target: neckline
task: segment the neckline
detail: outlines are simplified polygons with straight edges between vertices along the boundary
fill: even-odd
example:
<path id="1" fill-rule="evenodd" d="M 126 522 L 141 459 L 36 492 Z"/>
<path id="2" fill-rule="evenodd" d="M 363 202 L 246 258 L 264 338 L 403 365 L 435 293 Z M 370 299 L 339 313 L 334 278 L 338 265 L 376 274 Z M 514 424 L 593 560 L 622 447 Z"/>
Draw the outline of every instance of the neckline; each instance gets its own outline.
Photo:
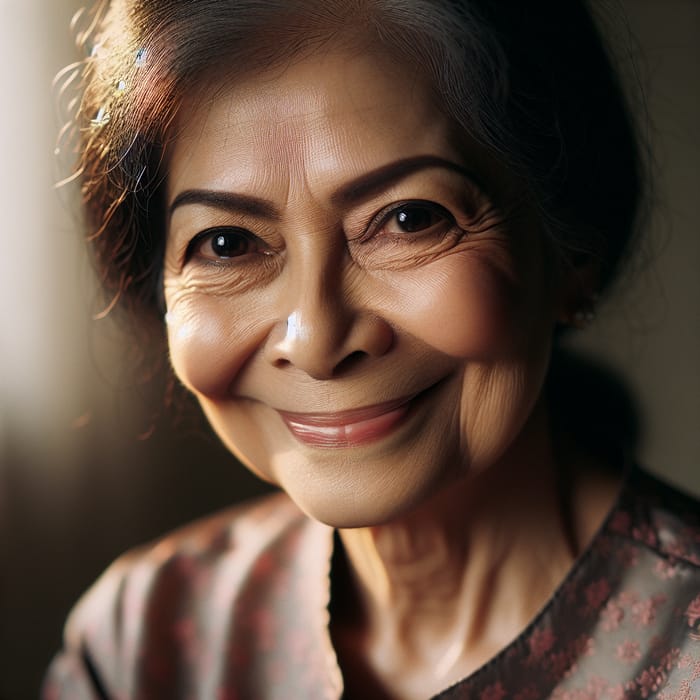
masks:
<path id="1" fill-rule="evenodd" d="M 639 469 L 631 463 L 624 468 L 617 493 L 609 509 L 587 545 L 573 563 L 565 575 L 556 587 L 548 599 L 525 627 L 507 644 L 491 658 L 467 676 L 463 678 L 434 695 L 429 700 L 437 700 L 463 685 L 467 686 L 478 682 L 479 678 L 517 648 L 523 646 L 537 627 L 541 624 L 544 619 L 554 611 L 572 582 L 579 574 L 588 562 L 601 547 L 601 543 L 604 537 L 608 535 L 611 523 L 615 517 L 621 510 L 627 495 L 632 478 Z"/>
<path id="2" fill-rule="evenodd" d="M 634 476 L 640 470 L 634 463 L 627 463 L 624 467 L 614 500 L 590 540 L 546 601 L 525 627 L 509 642 L 494 655 L 471 673 L 435 694 L 429 700 L 440 700 L 461 687 L 477 684 L 482 676 L 514 651 L 523 646 L 537 627 L 554 611 L 573 581 L 594 555 L 601 547 L 602 540 L 610 532 L 610 525 L 617 514 L 621 511 Z M 344 679 L 344 674 L 338 662 L 337 653 L 331 637 L 330 626 L 334 595 L 333 571 L 338 565 L 336 558 L 347 556 L 339 550 L 342 546 L 337 530 L 331 530 L 332 540 L 327 570 L 328 594 L 326 607 L 327 621 L 326 630 L 330 647 L 335 655 L 334 663 L 338 673 Z M 342 563 L 347 567 L 347 562 Z"/>

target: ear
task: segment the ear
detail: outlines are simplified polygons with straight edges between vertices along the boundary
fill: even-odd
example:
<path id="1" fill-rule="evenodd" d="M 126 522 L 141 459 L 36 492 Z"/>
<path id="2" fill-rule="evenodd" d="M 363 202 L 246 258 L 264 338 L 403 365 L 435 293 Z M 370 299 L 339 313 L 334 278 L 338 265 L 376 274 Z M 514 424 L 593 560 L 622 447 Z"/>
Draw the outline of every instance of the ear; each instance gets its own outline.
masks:
<path id="1" fill-rule="evenodd" d="M 580 254 L 562 261 L 560 266 L 558 295 L 557 320 L 560 324 L 578 327 L 584 327 L 593 320 L 595 308 L 598 298 L 598 290 L 600 286 L 600 264 L 589 254 Z"/>

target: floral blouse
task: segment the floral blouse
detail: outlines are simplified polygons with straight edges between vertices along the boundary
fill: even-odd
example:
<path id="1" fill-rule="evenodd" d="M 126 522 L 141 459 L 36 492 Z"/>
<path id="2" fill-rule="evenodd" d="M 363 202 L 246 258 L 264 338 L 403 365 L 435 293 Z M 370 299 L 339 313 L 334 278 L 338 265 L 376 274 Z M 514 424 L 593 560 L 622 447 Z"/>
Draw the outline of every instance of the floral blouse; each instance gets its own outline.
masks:
<path id="1" fill-rule="evenodd" d="M 65 647 L 50 666 L 42 693 L 43 700 L 171 700 L 337 700 L 343 696 L 343 682 L 329 635 L 330 562 L 334 544 L 333 530 L 304 516 L 284 494 L 278 494 L 205 520 L 119 559 L 86 594 L 71 614 L 65 630 Z M 700 698 L 700 504 L 636 468 L 627 476 L 616 503 L 593 540 L 538 615 L 518 637 L 475 673 L 437 695 L 438 700 L 619 700 L 628 699 L 687 700 Z"/>

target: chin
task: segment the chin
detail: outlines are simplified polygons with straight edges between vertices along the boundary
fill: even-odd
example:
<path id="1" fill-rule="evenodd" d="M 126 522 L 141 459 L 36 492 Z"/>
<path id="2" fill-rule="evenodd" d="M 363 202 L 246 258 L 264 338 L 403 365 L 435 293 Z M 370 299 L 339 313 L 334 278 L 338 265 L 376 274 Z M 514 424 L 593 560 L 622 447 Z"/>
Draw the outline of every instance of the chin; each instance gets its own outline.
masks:
<path id="1" fill-rule="evenodd" d="M 350 494 L 346 495 L 338 494 L 337 496 L 320 498 L 292 498 L 295 502 L 308 516 L 317 521 L 336 529 L 349 529 L 377 527 L 387 524 L 399 518 L 412 510 L 412 502 L 405 503 L 393 501 L 389 502 L 378 502 L 379 499 L 374 499 L 370 502 L 359 502 Z"/>
<path id="2" fill-rule="evenodd" d="M 281 468 L 276 471 L 276 482 L 307 515 L 334 528 L 357 528 L 383 525 L 407 515 L 428 501 L 437 492 L 453 484 L 459 475 L 455 473 L 455 465 L 463 462 L 446 454 L 437 454 L 432 450 L 419 450 L 419 454 L 405 454 L 383 455 L 381 459 L 353 456 L 334 460 L 335 464 L 295 460 L 290 463 L 288 454 Z M 433 452 L 429 457 L 425 451 Z"/>

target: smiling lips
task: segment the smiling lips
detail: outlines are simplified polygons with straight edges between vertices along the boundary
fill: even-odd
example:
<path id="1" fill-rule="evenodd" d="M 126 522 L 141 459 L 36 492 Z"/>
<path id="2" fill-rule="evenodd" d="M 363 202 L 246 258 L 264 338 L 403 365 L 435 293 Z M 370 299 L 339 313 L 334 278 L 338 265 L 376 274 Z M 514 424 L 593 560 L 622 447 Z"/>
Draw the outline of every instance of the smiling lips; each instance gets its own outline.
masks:
<path id="1" fill-rule="evenodd" d="M 278 412 L 293 435 L 305 444 L 316 447 L 337 448 L 359 446 L 381 438 L 387 435 L 402 422 L 409 411 L 411 402 L 416 394 L 396 400 L 371 406 L 334 413 L 295 413 L 283 411 Z"/>

